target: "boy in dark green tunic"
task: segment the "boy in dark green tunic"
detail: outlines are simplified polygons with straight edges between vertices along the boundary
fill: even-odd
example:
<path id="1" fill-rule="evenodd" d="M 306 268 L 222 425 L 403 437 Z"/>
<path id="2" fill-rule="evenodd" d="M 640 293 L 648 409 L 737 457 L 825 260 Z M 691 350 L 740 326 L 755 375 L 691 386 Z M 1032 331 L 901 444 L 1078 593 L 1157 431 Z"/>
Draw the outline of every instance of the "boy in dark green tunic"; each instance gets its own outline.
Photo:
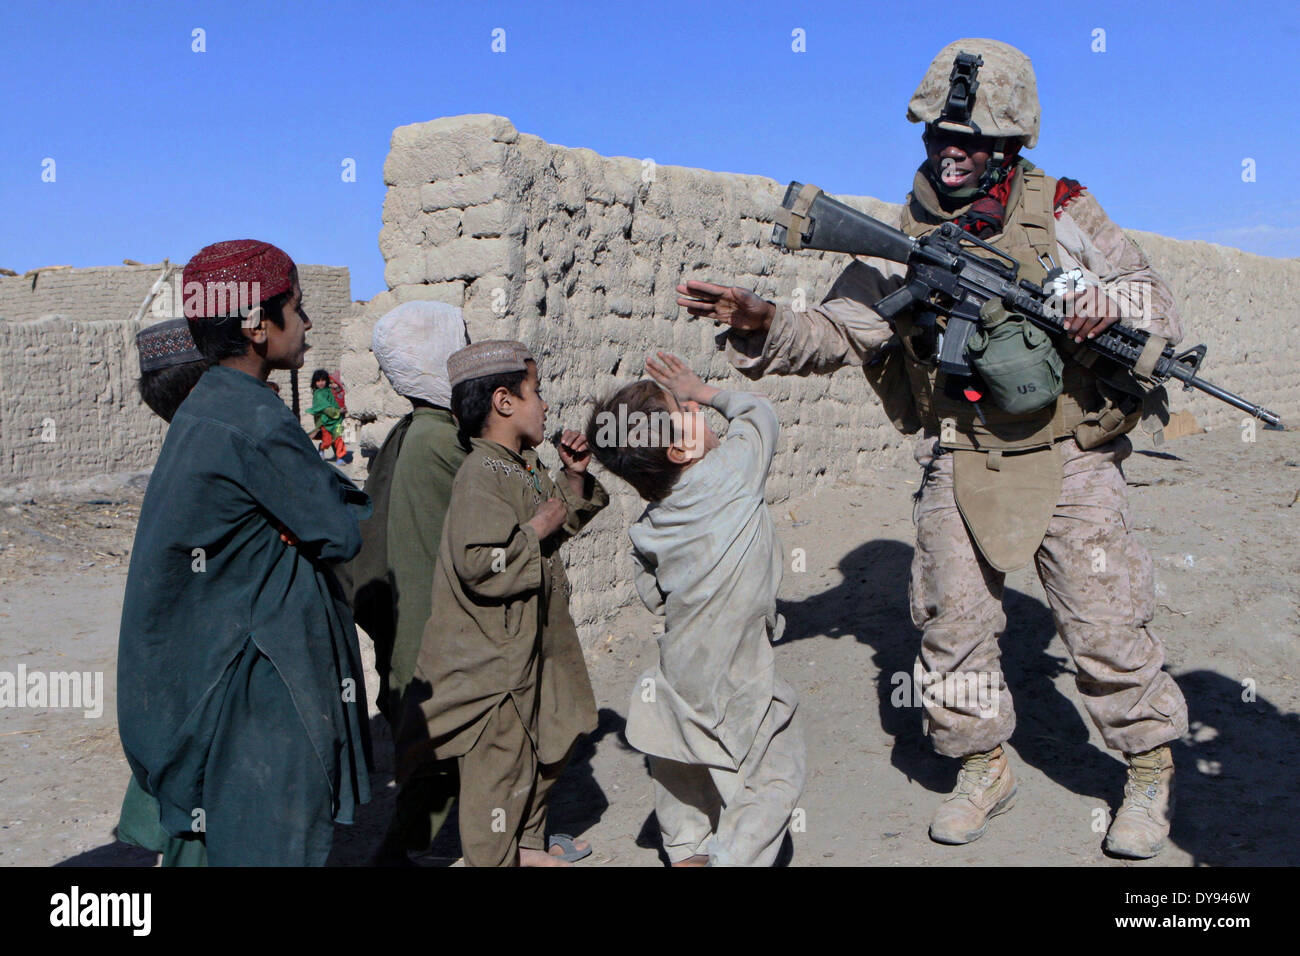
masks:
<path id="1" fill-rule="evenodd" d="M 185 267 L 186 311 L 196 343 L 212 365 L 176 412 L 141 508 L 124 602 L 118 660 L 119 727 L 126 756 L 140 788 L 159 802 L 161 829 L 171 835 L 201 834 L 212 865 L 321 865 L 329 854 L 334 822 L 351 823 L 355 807 L 369 798 L 369 746 L 360 655 L 348 602 L 326 562 L 348 560 L 360 547 L 358 520 L 369 513 L 368 498 L 319 456 L 291 413 L 265 383 L 269 370 L 301 368 L 311 321 L 301 310 L 301 293 L 293 262 L 268 243 L 242 240 L 206 247 Z M 240 308 L 214 306 L 214 286 L 238 288 Z"/>
<path id="2" fill-rule="evenodd" d="M 165 421 L 170 423 L 179 407 L 208 367 L 208 362 L 200 354 L 184 317 L 164 321 L 142 329 L 136 337 L 140 371 L 138 390 L 145 404 Z M 192 833 L 184 837 L 172 836 L 160 827 L 158 801 L 143 791 L 132 773 L 128 784 L 116 832 L 118 840 L 161 853 L 163 866 L 206 866 L 206 849 L 198 834 Z"/>

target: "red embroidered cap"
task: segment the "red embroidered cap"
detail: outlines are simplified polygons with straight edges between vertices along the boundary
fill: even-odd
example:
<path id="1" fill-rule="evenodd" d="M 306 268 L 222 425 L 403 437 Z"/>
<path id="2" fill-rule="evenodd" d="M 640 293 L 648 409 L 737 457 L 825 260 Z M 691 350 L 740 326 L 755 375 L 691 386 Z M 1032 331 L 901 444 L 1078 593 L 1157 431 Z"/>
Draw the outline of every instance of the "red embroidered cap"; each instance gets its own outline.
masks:
<path id="1" fill-rule="evenodd" d="M 228 316 L 241 309 L 247 311 L 264 301 L 290 289 L 296 267 L 292 259 L 278 247 L 264 241 L 244 239 L 219 242 L 203 247 L 183 268 L 185 316 L 190 319 Z M 201 283 L 204 287 L 203 296 L 191 295 L 191 282 Z"/>

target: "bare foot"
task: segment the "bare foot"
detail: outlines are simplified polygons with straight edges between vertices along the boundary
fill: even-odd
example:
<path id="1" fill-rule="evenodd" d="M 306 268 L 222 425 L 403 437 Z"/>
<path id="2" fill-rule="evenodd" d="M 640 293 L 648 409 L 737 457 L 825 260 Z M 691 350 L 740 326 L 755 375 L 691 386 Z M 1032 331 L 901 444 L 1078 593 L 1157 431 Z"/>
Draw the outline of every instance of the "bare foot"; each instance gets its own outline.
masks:
<path id="1" fill-rule="evenodd" d="M 572 866 L 571 862 L 555 859 L 565 852 L 559 845 L 555 845 L 545 852 L 540 850 L 520 848 L 520 866 L 540 866 L 544 867 L 555 866 Z M 586 841 L 574 838 L 573 843 L 575 849 L 581 851 L 589 849 L 590 844 Z"/>
<path id="2" fill-rule="evenodd" d="M 572 863 L 559 859 L 553 854 L 535 849 L 519 848 L 519 863 L 521 867 L 571 867 Z"/>
<path id="3" fill-rule="evenodd" d="M 684 860 L 669 865 L 674 868 L 684 868 L 707 867 L 710 859 L 708 855 L 698 854 Z"/>

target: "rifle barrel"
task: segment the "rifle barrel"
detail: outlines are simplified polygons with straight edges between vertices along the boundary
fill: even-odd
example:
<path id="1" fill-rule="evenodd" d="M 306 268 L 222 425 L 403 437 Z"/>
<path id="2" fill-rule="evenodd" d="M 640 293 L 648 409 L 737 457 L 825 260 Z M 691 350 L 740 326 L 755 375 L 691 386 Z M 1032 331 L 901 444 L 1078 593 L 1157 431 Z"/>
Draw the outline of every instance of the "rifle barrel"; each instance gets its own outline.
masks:
<path id="1" fill-rule="evenodd" d="M 1189 388 L 1196 388 L 1217 399 L 1262 420 L 1268 425 L 1277 427 L 1281 425 L 1280 416 L 1260 405 L 1254 404 L 1236 394 L 1197 377 L 1195 373 L 1177 365 L 1172 371 L 1172 376 L 1185 384 Z"/>

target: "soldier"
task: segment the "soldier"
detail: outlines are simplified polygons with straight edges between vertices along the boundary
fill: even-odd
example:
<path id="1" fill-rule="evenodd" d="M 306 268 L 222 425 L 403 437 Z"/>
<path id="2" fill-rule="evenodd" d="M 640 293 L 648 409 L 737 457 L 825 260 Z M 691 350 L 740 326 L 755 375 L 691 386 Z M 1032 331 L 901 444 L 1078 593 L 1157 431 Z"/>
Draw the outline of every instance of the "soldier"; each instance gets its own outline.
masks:
<path id="1" fill-rule="evenodd" d="M 1188 729 L 1185 699 L 1164 666 L 1162 645 L 1147 626 L 1154 612 L 1152 561 L 1133 535 L 1121 463 L 1133 450 L 1127 437 L 1142 411 L 1090 371 L 1082 342 L 1122 318 L 1176 343 L 1182 331 L 1171 293 L 1137 245 L 1112 222 L 1089 192 L 1071 179 L 1052 180 L 1019 155 L 1036 143 L 1040 121 L 1036 82 L 1029 58 L 1011 46 L 987 39 L 962 39 L 943 48 L 908 104 L 908 120 L 923 123 L 926 154 L 896 225 L 915 238 L 950 220 L 1018 260 L 1022 277 L 1041 282 L 1053 277 L 1068 316 L 1066 337 L 1053 348 L 1021 346 L 1036 381 L 1055 379 L 1060 395 L 1035 411 L 1005 412 L 974 389 L 956 389 L 938 369 L 936 340 L 944 319 L 917 313 L 888 324 L 870 306 L 902 285 L 901 267 L 883 260 L 855 261 L 841 275 L 819 308 L 799 312 L 767 302 L 747 290 L 692 281 L 678 287 L 680 307 L 730 325 L 718 338 L 732 363 L 746 375 L 827 373 L 846 365 L 863 367 L 891 419 L 903 432 L 921 431 L 914 454 L 924 471 L 916 507 L 917 543 L 909 582 L 912 618 L 923 633 L 916 674 L 927 688 L 949 688 L 979 678 L 997 692 L 998 707 L 980 709 L 988 695 L 926 693 L 925 726 L 938 753 L 963 759 L 955 788 L 941 803 L 929 828 L 932 840 L 965 844 L 983 835 L 991 817 L 1010 808 L 1017 789 L 1004 744 L 1014 731 L 1014 711 L 1001 674 L 998 639 L 1006 624 L 1002 603 L 1005 574 L 1034 560 L 1060 634 L 1077 666 L 1076 682 L 1086 709 L 1109 747 L 1124 753 L 1129 763 L 1124 798 L 1107 833 L 1105 848 L 1115 855 L 1144 859 L 1158 854 L 1168 834 L 1173 770 L 1169 744 Z M 986 322 L 1024 322 L 1004 311 Z M 1016 381 L 1002 382 L 996 393 L 1015 392 Z"/>

